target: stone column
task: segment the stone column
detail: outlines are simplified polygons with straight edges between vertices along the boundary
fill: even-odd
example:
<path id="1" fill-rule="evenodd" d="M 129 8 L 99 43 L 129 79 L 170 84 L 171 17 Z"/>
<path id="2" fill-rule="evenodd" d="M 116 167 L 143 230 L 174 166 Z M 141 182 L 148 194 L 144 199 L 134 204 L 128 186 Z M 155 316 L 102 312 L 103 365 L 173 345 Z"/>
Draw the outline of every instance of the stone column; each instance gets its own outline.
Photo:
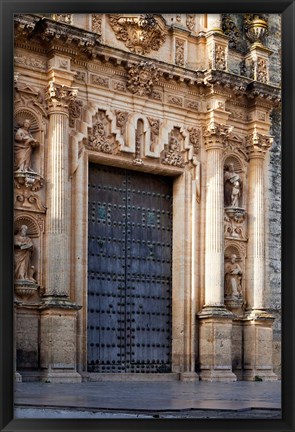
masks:
<path id="1" fill-rule="evenodd" d="M 250 380 L 261 379 L 266 380 L 276 380 L 277 378 L 273 372 L 272 351 L 272 328 L 274 317 L 264 309 L 265 262 L 265 220 L 264 197 L 265 188 L 264 183 L 264 163 L 266 151 L 270 148 L 272 141 L 269 136 L 255 132 L 247 137 L 247 146 L 249 157 L 249 169 L 248 181 L 249 185 L 248 194 L 248 234 L 249 238 L 247 252 L 246 281 L 246 292 L 247 306 L 246 317 L 244 321 L 244 367 L 243 380 Z"/>
<path id="2" fill-rule="evenodd" d="M 75 98 L 77 91 L 69 87 L 58 86 L 51 80 L 48 91 L 49 115 L 48 149 L 47 160 L 47 205 L 46 228 L 47 256 L 46 281 L 46 295 L 50 295 L 67 297 L 69 294 L 69 263 L 70 209 L 69 157 L 69 148 L 68 107 L 71 100 Z"/>
<path id="3" fill-rule="evenodd" d="M 48 145 L 46 179 L 47 183 L 46 247 L 46 279 L 45 292 L 41 309 L 40 349 L 41 365 L 43 372 L 43 380 L 47 382 L 70 382 L 81 381 L 81 377 L 76 371 L 76 355 L 77 311 L 81 308 L 71 301 L 70 296 L 70 244 L 71 222 L 70 205 L 71 199 L 69 173 L 69 148 L 68 144 L 69 130 L 68 122 L 70 102 L 76 97 L 77 89 L 58 84 L 50 80 L 47 94 L 49 115 L 49 122 Z"/>
<path id="4" fill-rule="evenodd" d="M 206 185 L 205 256 L 205 304 L 199 316 L 200 322 L 200 379 L 210 381 L 235 381 L 236 377 L 232 372 L 231 346 L 233 314 L 224 307 L 224 254 L 223 221 L 223 152 L 225 141 L 230 131 L 229 127 L 212 123 L 205 131 L 204 135 L 207 154 L 206 173 Z"/>

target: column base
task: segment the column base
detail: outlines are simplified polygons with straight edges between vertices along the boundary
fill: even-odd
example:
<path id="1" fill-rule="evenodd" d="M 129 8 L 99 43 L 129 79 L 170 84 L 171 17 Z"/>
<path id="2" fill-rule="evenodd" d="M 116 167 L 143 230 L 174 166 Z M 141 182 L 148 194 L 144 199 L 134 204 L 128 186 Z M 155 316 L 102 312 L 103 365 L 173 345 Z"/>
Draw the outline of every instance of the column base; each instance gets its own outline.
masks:
<path id="1" fill-rule="evenodd" d="M 22 382 L 22 377 L 20 373 L 19 372 L 15 372 L 15 382 Z"/>
<path id="2" fill-rule="evenodd" d="M 243 364 L 243 380 L 250 381 L 277 381 L 277 376 L 273 371 L 273 325 L 274 317 L 266 310 L 259 310 L 247 311 L 245 319 L 243 321 L 243 335 L 244 333 L 243 344 L 244 361 Z"/>
<path id="3" fill-rule="evenodd" d="M 271 370 L 262 370 L 256 369 L 258 370 L 243 371 L 242 374 L 242 380 L 247 381 L 258 381 L 256 382 L 263 381 L 277 381 L 278 379 L 277 375 Z"/>
<path id="4" fill-rule="evenodd" d="M 74 371 L 72 372 L 67 371 L 67 372 L 58 371 L 54 372 L 52 371 L 48 371 L 50 372 L 43 373 L 41 379 L 42 382 L 47 383 L 78 383 L 82 382 L 82 378 L 80 374 Z"/>
<path id="5" fill-rule="evenodd" d="M 195 372 L 181 372 L 180 375 L 180 381 L 187 382 L 194 382 L 199 381 L 199 377 L 197 373 Z"/>
<path id="6" fill-rule="evenodd" d="M 232 324 L 234 316 L 231 312 L 226 309 L 222 304 L 218 306 L 205 306 L 202 311 L 198 314 L 200 322 L 200 332 L 199 351 L 200 355 L 199 359 L 200 367 L 200 379 L 204 381 L 219 381 L 230 382 L 238 380 L 236 376 L 232 371 Z"/>
<path id="7" fill-rule="evenodd" d="M 230 370 L 214 369 L 212 370 L 202 370 L 200 374 L 200 379 L 201 381 L 205 381 L 214 382 L 212 381 L 221 382 L 233 382 L 237 381 L 237 376 Z"/>

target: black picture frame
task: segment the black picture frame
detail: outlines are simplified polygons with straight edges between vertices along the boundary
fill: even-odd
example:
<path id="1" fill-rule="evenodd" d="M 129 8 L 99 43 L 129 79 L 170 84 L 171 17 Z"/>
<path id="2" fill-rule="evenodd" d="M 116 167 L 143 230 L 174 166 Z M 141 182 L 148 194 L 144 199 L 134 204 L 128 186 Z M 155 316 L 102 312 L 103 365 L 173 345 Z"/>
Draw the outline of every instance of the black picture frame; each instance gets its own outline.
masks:
<path id="1" fill-rule="evenodd" d="M 0 128 L 1 134 L 0 157 L 0 195 L 1 199 L 0 214 L 0 241 L 1 249 L 0 272 L 1 279 L 0 294 L 0 389 L 1 393 L 0 416 L 0 431 L 94 431 L 187 431 L 192 430 L 209 431 L 291 431 L 295 430 L 294 413 L 294 367 L 295 363 L 294 324 L 294 257 L 295 158 L 294 143 L 295 93 L 294 89 L 295 45 L 295 3 L 290 0 L 251 0 L 240 2 L 234 0 L 220 1 L 215 0 L 178 2 L 174 0 L 148 0 L 144 2 L 116 0 L 103 1 L 93 0 L 82 2 L 75 0 L 54 1 L 38 0 L 24 1 L 0 0 L 1 28 L 1 109 Z M 282 420 L 252 420 L 209 419 L 203 420 L 193 419 L 189 420 L 173 419 L 136 420 L 120 419 L 97 420 L 69 419 L 13 419 L 13 397 L 14 381 L 13 358 L 13 183 L 13 136 L 13 13 L 29 13 L 32 12 L 102 13 L 107 12 L 196 13 L 246 12 L 282 13 L 282 175 L 282 365 Z"/>

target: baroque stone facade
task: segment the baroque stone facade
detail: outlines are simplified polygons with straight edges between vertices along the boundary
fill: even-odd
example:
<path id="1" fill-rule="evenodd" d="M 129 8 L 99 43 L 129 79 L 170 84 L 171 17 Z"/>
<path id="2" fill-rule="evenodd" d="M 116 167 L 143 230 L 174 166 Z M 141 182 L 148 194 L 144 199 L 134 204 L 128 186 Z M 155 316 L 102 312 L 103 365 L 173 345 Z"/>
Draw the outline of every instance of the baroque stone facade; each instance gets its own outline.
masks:
<path id="1" fill-rule="evenodd" d="M 170 374 L 172 378 L 190 381 L 274 380 L 280 377 L 280 337 L 279 264 L 280 234 L 277 222 L 273 233 L 269 230 L 275 214 L 278 221 L 280 212 L 279 194 L 280 184 L 273 167 L 280 158 L 280 100 L 278 50 L 268 26 L 280 31 L 278 16 L 131 14 L 94 14 L 87 16 L 76 14 L 55 14 L 49 17 L 31 14 L 15 16 L 15 122 L 14 137 L 15 159 L 15 263 L 16 367 L 23 380 L 66 382 L 101 379 L 103 373 L 125 379 L 133 372 L 148 380 L 151 373 Z"/>

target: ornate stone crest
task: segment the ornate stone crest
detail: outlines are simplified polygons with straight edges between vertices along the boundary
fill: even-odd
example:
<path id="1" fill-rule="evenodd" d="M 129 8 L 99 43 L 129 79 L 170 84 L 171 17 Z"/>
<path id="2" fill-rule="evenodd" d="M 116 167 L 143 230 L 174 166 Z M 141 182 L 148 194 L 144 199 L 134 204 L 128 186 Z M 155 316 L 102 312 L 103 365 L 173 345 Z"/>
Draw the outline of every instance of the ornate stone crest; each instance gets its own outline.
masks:
<path id="1" fill-rule="evenodd" d="M 149 62 L 142 61 L 138 64 L 130 66 L 128 70 L 128 74 L 127 87 L 130 92 L 136 94 L 140 96 L 145 96 L 151 94 L 153 90 L 153 86 L 157 83 L 159 78 L 159 74 L 158 70 L 154 64 Z"/>
<path id="2" fill-rule="evenodd" d="M 111 14 L 109 17 L 109 21 L 117 39 L 123 42 L 128 49 L 132 52 L 143 55 L 148 53 L 152 50 L 158 51 L 161 46 L 164 43 L 167 33 L 164 20 L 160 17 L 153 14 L 138 15 L 134 14 L 130 15 L 122 14 Z"/>

